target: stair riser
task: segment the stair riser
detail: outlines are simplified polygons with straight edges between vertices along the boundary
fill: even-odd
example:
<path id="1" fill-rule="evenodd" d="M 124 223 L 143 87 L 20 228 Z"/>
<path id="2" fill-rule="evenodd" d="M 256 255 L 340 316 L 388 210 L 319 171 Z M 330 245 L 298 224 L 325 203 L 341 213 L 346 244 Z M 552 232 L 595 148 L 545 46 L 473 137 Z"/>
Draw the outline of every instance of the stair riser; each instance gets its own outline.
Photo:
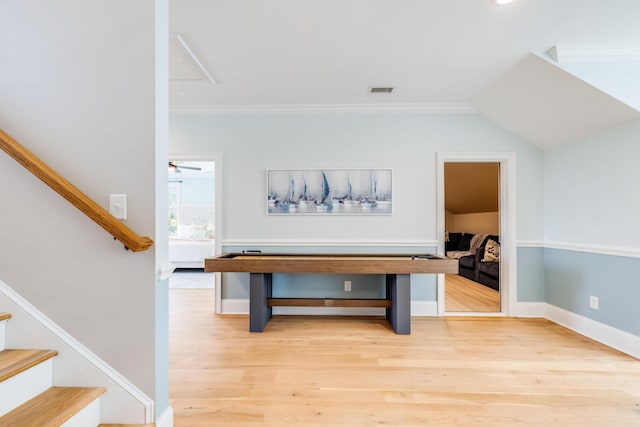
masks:
<path id="1" fill-rule="evenodd" d="M 5 338 L 6 324 L 6 320 L 2 320 L 4 321 L 0 321 L 0 351 L 4 350 L 5 348 Z"/>
<path id="2" fill-rule="evenodd" d="M 100 397 L 88 405 L 83 409 L 66 422 L 60 426 L 62 427 L 97 427 L 100 423 Z"/>
<path id="3" fill-rule="evenodd" d="M 52 386 L 53 361 L 49 359 L 23 372 L 0 383 L 0 416 L 3 415 Z"/>

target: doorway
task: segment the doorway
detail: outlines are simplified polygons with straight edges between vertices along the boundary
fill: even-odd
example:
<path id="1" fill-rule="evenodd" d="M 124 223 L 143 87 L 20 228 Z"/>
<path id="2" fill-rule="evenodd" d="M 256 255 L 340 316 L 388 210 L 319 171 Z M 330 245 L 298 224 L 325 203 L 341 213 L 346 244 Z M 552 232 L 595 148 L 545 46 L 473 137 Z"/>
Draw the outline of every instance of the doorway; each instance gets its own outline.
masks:
<path id="1" fill-rule="evenodd" d="M 458 259 L 460 273 L 445 275 L 445 312 L 477 312 L 500 313 L 499 252 L 500 233 L 499 210 L 499 162 L 445 162 L 444 167 L 445 242 L 445 253 L 447 257 Z"/>
<path id="2" fill-rule="evenodd" d="M 444 255 L 457 249 L 459 253 L 449 253 L 450 257 L 459 257 L 460 274 L 451 276 L 437 275 L 438 315 L 509 315 L 515 307 L 516 295 L 515 272 L 515 153 L 437 153 L 437 212 L 438 254 Z M 447 176 L 453 180 L 448 184 Z"/>
<path id="3" fill-rule="evenodd" d="M 216 246 L 216 232 L 217 228 L 216 213 L 216 165 L 214 160 L 186 160 L 175 158 L 169 162 L 168 185 L 168 193 L 169 199 L 168 210 L 169 260 L 175 268 L 174 272 L 169 281 L 170 288 L 193 289 L 215 289 L 216 279 L 214 274 L 204 273 L 204 259 L 213 256 L 217 253 Z"/>

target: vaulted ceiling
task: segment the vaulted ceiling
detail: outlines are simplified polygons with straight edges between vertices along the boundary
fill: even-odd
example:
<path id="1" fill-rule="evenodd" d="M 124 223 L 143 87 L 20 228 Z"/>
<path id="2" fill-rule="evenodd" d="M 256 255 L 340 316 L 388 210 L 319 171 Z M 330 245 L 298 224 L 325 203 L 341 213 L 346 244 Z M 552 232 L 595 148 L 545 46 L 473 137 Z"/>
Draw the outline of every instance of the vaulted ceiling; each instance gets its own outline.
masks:
<path id="1" fill-rule="evenodd" d="M 170 14 L 172 39 L 171 62 L 171 102 L 173 110 L 247 111 L 320 110 L 363 111 L 410 111 L 478 112 L 512 132 L 544 148 L 571 141 L 640 117 L 640 85 L 636 76 L 640 66 L 640 0 L 514 0 L 512 4 L 497 6 L 490 0 L 172 0 Z M 391 94 L 370 94 L 371 87 L 393 87 Z"/>

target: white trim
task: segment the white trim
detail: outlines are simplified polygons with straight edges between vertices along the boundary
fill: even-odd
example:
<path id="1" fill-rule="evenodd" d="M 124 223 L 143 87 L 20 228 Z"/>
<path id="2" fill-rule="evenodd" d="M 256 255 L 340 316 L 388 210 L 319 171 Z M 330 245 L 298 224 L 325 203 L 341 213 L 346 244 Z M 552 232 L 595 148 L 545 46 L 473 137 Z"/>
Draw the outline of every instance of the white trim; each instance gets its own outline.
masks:
<path id="1" fill-rule="evenodd" d="M 436 247 L 438 242 L 434 240 L 393 240 L 389 239 L 363 240 L 339 240 L 335 239 L 327 240 L 291 239 L 267 239 L 263 240 L 257 239 L 224 239 L 221 246 L 245 246 L 278 247 L 296 246 L 303 247 L 404 247 L 414 247 L 418 248 L 431 247 Z"/>
<path id="2" fill-rule="evenodd" d="M 30 317 L 50 333 L 89 363 L 101 373 L 120 387 L 144 407 L 146 424 L 152 422 L 154 414 L 154 401 L 146 395 L 133 384 L 87 348 L 39 311 L 7 285 L 0 280 L 0 293 L 4 294 L 8 299 L 22 310 Z"/>
<path id="3" fill-rule="evenodd" d="M 161 264 L 158 268 L 157 277 L 159 281 L 163 281 L 167 280 L 171 278 L 176 267 L 175 265 L 169 262 L 166 262 Z"/>
<path id="4" fill-rule="evenodd" d="M 547 53 L 552 59 L 558 63 L 577 62 L 623 61 L 636 61 L 640 60 L 640 45 L 584 45 L 580 46 L 572 45 L 557 45 L 548 50 Z"/>
<path id="5" fill-rule="evenodd" d="M 525 247 L 542 248 L 545 246 L 544 241 L 535 241 L 531 240 L 533 241 L 518 241 L 517 243 L 517 247 Z"/>
<path id="6" fill-rule="evenodd" d="M 515 313 L 517 317 L 530 318 L 544 318 L 603 344 L 640 359 L 640 337 L 613 327 L 583 316 L 552 305 L 544 302 L 517 302 Z"/>
<path id="7" fill-rule="evenodd" d="M 250 113 L 272 113 L 289 114 L 312 113 L 415 113 L 438 114 L 477 114 L 475 108 L 466 103 L 378 103 L 374 104 L 300 104 L 266 105 L 210 105 L 206 106 L 188 105 L 175 105 L 170 107 L 170 115 L 209 114 Z"/>
<path id="8" fill-rule="evenodd" d="M 436 301 L 411 301 L 410 305 L 411 309 L 411 317 L 433 317 L 438 316 L 438 305 Z"/>
<path id="9" fill-rule="evenodd" d="M 545 242 L 545 248 L 571 251 L 605 255 L 635 258 L 640 258 L 640 248 L 607 246 L 603 245 L 595 245 L 581 244 L 562 242 Z"/>
<path id="10" fill-rule="evenodd" d="M 174 423 L 174 413 L 173 409 L 170 405 L 157 420 L 154 425 L 157 427 L 173 427 Z"/>
<path id="11" fill-rule="evenodd" d="M 608 346 L 630 355 L 636 358 L 640 359 L 640 337 L 621 330 L 574 313 L 546 303 L 546 317 L 547 319 Z"/>
<path id="12" fill-rule="evenodd" d="M 249 299 L 221 299 L 220 314 L 249 314 L 249 310 L 250 306 Z"/>
<path id="13" fill-rule="evenodd" d="M 546 318 L 547 308 L 547 304 L 543 302 L 518 302 L 516 306 L 515 313 L 515 317 L 534 318 Z"/>
<path id="14" fill-rule="evenodd" d="M 502 317 L 506 317 L 505 312 L 477 312 L 473 311 L 463 312 L 456 312 L 448 311 L 444 314 L 449 317 Z"/>
<path id="15" fill-rule="evenodd" d="M 184 40 L 181 35 L 176 33 L 169 36 L 169 42 L 170 46 L 175 46 L 181 55 L 183 60 L 188 63 L 201 78 L 194 80 L 201 83 L 209 83 L 213 85 L 217 84 L 212 76 L 199 60 Z M 173 79 L 170 75 L 169 81 L 173 83 L 195 82 L 193 80 L 183 79 Z"/>
<path id="16" fill-rule="evenodd" d="M 444 234 L 445 230 L 444 177 L 444 165 L 448 162 L 466 162 L 470 163 L 485 162 L 495 162 L 500 164 L 499 183 L 500 187 L 499 198 L 501 246 L 500 276 L 501 280 L 501 313 L 511 316 L 516 307 L 517 299 L 517 277 L 516 212 L 516 157 L 514 152 L 437 152 L 436 157 L 436 213 L 437 217 L 436 226 L 436 236 L 438 236 L 438 254 L 444 255 L 445 249 Z M 443 315 L 446 311 L 444 293 L 445 280 L 444 275 L 437 275 L 438 297 L 438 314 Z"/>

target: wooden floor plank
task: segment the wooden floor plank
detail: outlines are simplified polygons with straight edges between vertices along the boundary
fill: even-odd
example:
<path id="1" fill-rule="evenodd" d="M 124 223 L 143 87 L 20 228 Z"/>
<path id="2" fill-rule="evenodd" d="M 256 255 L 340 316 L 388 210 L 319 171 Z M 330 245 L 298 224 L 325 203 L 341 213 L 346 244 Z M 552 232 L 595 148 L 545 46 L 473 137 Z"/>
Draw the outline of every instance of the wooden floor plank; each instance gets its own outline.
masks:
<path id="1" fill-rule="evenodd" d="M 384 320 L 372 318 L 274 316 L 263 333 L 248 333 L 246 316 L 213 315 L 214 290 L 174 289 L 170 298 L 170 400 L 175 413 L 174 427 L 337 426 L 537 426 L 638 426 L 640 421 L 640 361 L 586 338 L 547 320 L 530 319 L 454 317 L 446 318 L 412 318 L 412 335 L 395 335 Z"/>
<path id="2" fill-rule="evenodd" d="M 500 312 L 500 295 L 498 291 L 458 275 L 445 275 L 445 312 Z"/>

